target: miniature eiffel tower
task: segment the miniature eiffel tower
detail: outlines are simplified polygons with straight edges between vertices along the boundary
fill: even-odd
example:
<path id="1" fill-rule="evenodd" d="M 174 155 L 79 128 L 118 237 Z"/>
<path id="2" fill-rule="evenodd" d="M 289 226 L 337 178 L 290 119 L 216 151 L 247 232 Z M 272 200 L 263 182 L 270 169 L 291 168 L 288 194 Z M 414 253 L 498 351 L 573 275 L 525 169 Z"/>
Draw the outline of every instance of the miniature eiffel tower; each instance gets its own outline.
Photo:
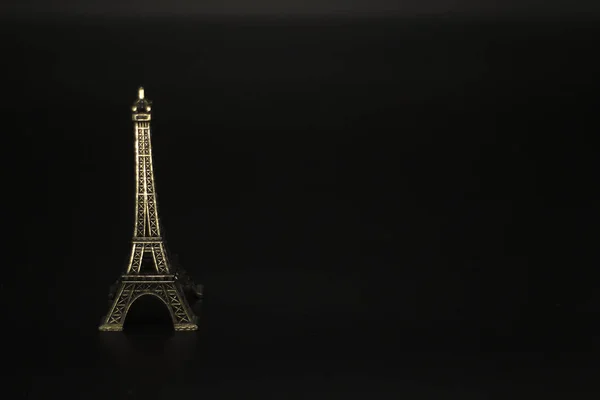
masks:
<path id="1" fill-rule="evenodd" d="M 100 331 L 121 331 L 128 312 L 133 302 L 145 295 L 157 296 L 168 308 L 176 331 L 192 331 L 198 329 L 197 319 L 192 310 L 185 295 L 184 289 L 192 287 L 197 297 L 201 297 L 201 285 L 194 286 L 181 268 L 176 269 L 171 265 L 165 243 L 161 234 L 161 225 L 159 220 L 153 170 L 150 128 L 151 112 L 151 102 L 144 97 L 144 89 L 140 87 L 137 99 L 132 108 L 134 120 L 136 185 L 135 222 L 131 254 L 126 271 L 115 284 L 110 307 L 99 328 Z M 146 270 L 149 263 L 150 271 Z"/>

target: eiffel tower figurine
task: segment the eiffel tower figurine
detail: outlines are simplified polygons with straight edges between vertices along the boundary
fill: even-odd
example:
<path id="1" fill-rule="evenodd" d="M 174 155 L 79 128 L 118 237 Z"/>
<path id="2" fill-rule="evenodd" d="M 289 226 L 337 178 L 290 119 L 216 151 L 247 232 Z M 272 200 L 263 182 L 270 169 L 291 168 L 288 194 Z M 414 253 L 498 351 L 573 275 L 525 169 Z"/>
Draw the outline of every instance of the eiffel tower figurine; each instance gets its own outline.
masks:
<path id="1" fill-rule="evenodd" d="M 99 328 L 100 331 L 121 331 L 130 306 L 141 296 L 150 295 L 158 297 L 168 308 L 176 331 L 192 331 L 198 329 L 197 320 L 186 298 L 186 289 L 190 290 L 199 298 L 202 294 L 202 285 L 194 285 L 180 265 L 175 268 L 171 265 L 165 243 L 161 233 L 161 225 L 159 220 L 153 170 L 150 128 L 151 113 L 151 102 L 144 97 L 144 88 L 139 88 L 138 97 L 132 108 L 134 121 L 136 185 L 135 221 L 131 255 L 126 271 L 117 281 L 113 287 L 110 307 Z"/>

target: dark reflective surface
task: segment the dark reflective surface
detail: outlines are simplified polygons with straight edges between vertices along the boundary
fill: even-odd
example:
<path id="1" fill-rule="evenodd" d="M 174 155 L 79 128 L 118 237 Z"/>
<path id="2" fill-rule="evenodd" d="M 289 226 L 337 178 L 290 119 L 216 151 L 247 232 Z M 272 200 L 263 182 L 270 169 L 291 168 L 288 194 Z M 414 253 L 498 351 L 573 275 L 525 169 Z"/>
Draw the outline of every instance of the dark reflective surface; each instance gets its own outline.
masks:
<path id="1" fill-rule="evenodd" d="M 599 128 L 597 24 L 592 22 L 464 21 L 455 20 L 287 21 L 167 21 L 99 19 L 0 24 L 0 32 L 8 44 L 3 53 L 6 81 L 0 101 L 6 144 L 0 147 L 7 216 L 2 227 L 13 238 L 6 252 L 18 260 L 5 265 L 0 292 L 3 311 L 5 382 L 17 393 L 3 398 L 120 399 L 229 398 L 286 399 L 379 399 L 598 398 L 598 258 L 594 227 L 598 226 L 597 149 L 591 144 Z M 198 333 L 148 331 L 100 334 L 96 329 L 107 309 L 108 288 L 125 268 L 133 222 L 133 152 L 130 106 L 141 84 L 154 105 L 153 140 L 159 208 L 171 249 L 194 280 L 206 286 Z"/>

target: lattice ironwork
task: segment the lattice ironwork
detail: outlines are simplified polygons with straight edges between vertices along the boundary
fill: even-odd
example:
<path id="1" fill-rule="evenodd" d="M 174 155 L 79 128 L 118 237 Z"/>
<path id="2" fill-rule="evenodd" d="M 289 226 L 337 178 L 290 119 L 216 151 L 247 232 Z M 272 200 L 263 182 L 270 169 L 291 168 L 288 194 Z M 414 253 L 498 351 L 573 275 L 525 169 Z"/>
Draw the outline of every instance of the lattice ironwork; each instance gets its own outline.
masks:
<path id="1" fill-rule="evenodd" d="M 134 229 L 130 259 L 125 272 L 111 290 L 111 305 L 99 329 L 103 331 L 121 331 L 128 311 L 134 301 L 145 295 L 153 295 L 162 300 L 169 310 L 172 318 L 175 330 L 197 330 L 197 320 L 185 296 L 182 285 L 179 281 L 179 270 L 171 267 L 165 243 L 161 233 L 153 168 L 150 126 L 151 114 L 151 102 L 144 97 L 144 90 L 140 87 L 138 98 L 132 108 L 133 113 L 135 144 L 135 175 L 136 179 L 135 218 Z M 142 268 L 145 259 L 151 260 L 152 265 L 151 272 Z M 185 281 L 184 285 L 190 285 L 189 278 L 184 271 Z M 202 296 L 197 290 L 196 295 Z M 201 284 L 195 286 L 201 289 Z"/>
<path id="2" fill-rule="evenodd" d="M 173 278 L 164 277 L 166 279 L 158 281 L 132 281 L 122 280 L 112 305 L 100 328 L 101 331 L 121 331 L 127 314 L 132 304 L 139 298 L 144 295 L 152 295 L 158 297 L 167 307 L 172 318 L 175 330 L 179 331 L 186 330 L 197 330 L 197 318 L 193 313 L 188 304 L 181 287 Z"/>

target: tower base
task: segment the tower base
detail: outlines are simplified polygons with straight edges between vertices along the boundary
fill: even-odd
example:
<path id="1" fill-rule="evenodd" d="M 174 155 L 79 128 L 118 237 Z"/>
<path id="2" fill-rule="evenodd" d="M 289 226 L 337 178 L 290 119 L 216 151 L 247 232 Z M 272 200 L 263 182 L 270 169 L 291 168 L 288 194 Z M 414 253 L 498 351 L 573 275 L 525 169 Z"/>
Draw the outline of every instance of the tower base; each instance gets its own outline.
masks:
<path id="1" fill-rule="evenodd" d="M 99 330 L 105 332 L 115 332 L 122 331 L 126 316 L 131 306 L 136 300 L 145 295 L 152 295 L 158 297 L 165 305 L 168 309 L 173 321 L 173 326 L 175 331 L 194 331 L 198 329 L 198 318 L 192 311 L 184 294 L 182 287 L 176 279 L 175 275 L 143 275 L 123 275 L 119 284 L 116 295 L 107 315 L 102 320 Z"/>
<path id="2" fill-rule="evenodd" d="M 198 330 L 197 319 L 196 317 L 194 323 L 184 324 L 174 324 L 174 331 L 194 331 Z M 101 324 L 99 327 L 99 331 L 106 332 L 118 332 L 123 331 L 123 324 Z"/>

